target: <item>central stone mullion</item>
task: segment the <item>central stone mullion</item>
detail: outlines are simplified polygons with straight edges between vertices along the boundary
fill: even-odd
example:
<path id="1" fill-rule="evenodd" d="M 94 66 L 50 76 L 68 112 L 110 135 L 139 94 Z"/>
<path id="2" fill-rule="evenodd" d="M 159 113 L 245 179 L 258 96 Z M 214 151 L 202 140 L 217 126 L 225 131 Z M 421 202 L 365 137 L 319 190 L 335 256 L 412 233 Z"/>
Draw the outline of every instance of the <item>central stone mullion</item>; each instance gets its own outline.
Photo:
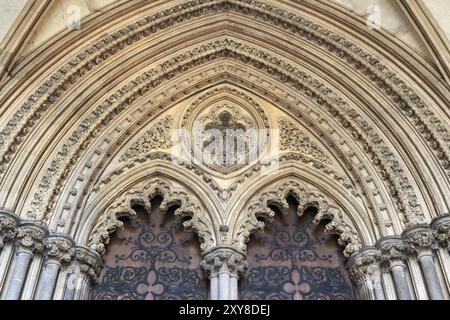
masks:
<path id="1" fill-rule="evenodd" d="M 247 267 L 247 263 L 245 260 L 245 254 L 231 247 L 216 247 L 203 254 L 203 260 L 201 264 L 204 269 L 207 273 L 210 280 L 210 300 L 238 300 L 238 282 L 239 276 Z"/>

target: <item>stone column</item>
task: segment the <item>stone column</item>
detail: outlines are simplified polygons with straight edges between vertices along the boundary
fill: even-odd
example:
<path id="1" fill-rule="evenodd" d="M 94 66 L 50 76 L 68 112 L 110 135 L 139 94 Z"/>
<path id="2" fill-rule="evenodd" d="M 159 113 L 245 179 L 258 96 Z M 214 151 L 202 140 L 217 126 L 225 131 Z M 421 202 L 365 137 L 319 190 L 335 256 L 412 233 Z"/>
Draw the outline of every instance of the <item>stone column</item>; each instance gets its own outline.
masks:
<path id="1" fill-rule="evenodd" d="M 212 300 L 218 299 L 219 300 L 238 300 L 238 283 L 239 275 L 246 269 L 247 265 L 243 253 L 230 247 L 217 247 L 205 253 L 201 264 L 210 279 L 210 285 L 211 291 L 210 296 Z"/>
<path id="2" fill-rule="evenodd" d="M 64 295 L 64 300 L 86 300 L 90 298 L 92 286 L 98 283 L 98 279 L 102 265 L 103 265 L 100 255 L 95 251 L 85 246 L 80 245 L 75 248 L 75 256 L 72 263 L 68 269 L 68 276 L 66 280 L 66 287 Z"/>
<path id="3" fill-rule="evenodd" d="M 381 279 L 381 273 L 379 263 L 377 258 L 378 254 L 378 250 L 374 247 L 367 247 L 360 250 L 349 258 L 347 266 L 351 279 L 358 287 L 360 298 L 367 300 L 386 300 Z"/>
<path id="4" fill-rule="evenodd" d="M 52 298 L 58 275 L 62 265 L 67 265 L 72 259 L 74 255 L 74 243 L 70 238 L 60 235 L 51 235 L 47 240 L 45 246 L 45 260 L 43 269 L 42 269 L 35 295 L 35 300 L 49 300 Z"/>
<path id="5" fill-rule="evenodd" d="M 47 229 L 43 225 L 36 221 L 25 221 L 21 223 L 18 231 L 16 243 L 15 259 L 12 268 L 12 273 L 5 294 L 4 299 L 9 300 L 16 300 L 20 298 L 24 282 L 25 281 L 29 266 L 35 253 L 39 253 L 43 251 L 44 247 L 44 243 L 48 233 Z"/>
<path id="6" fill-rule="evenodd" d="M 405 262 L 406 256 L 405 250 L 405 246 L 401 237 L 392 236 L 394 237 L 387 237 L 381 240 L 377 245 L 380 251 L 380 260 L 382 264 L 388 268 L 389 268 L 393 277 L 398 300 L 412 300 L 413 298 L 407 279 L 408 274 Z"/>
<path id="7" fill-rule="evenodd" d="M 444 295 L 436 269 L 434 264 L 434 260 L 432 248 L 434 239 L 431 229 L 426 225 L 424 225 L 411 227 L 404 231 L 403 236 L 407 245 L 408 252 L 416 255 L 419 262 L 429 295 L 432 300 L 444 300 Z"/>

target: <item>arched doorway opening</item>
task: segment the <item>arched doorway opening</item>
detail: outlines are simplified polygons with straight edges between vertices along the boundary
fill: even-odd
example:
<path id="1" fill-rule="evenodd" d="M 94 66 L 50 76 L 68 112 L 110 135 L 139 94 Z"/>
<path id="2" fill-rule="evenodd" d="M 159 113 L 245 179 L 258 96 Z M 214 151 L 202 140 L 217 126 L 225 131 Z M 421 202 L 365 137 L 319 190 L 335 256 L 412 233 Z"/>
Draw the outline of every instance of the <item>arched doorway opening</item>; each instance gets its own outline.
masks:
<path id="1" fill-rule="evenodd" d="M 184 231 L 181 220 L 176 218 L 174 214 L 176 207 L 172 206 L 167 212 L 162 213 L 160 207 L 163 197 L 157 196 L 151 200 L 151 208 L 148 212 L 144 207 L 137 205 L 133 207 L 137 217 L 124 219 L 124 228 L 114 233 L 103 257 L 104 265 L 98 284 L 93 292 L 92 299 L 97 300 L 170 300 L 187 299 L 204 300 L 208 298 L 207 288 L 208 284 L 204 273 L 200 266 L 201 259 L 200 246 L 195 233 Z"/>
<path id="2" fill-rule="evenodd" d="M 249 267 L 241 281 L 240 292 L 240 298 L 244 300 L 265 300 L 269 299 L 284 300 L 353 300 L 358 298 L 346 268 L 346 260 L 335 236 L 326 233 L 324 224 L 315 224 L 313 221 L 318 209 L 308 207 L 300 217 L 297 214 L 298 203 L 291 195 L 287 199 L 289 206 L 287 213 L 283 214 L 276 207 L 270 208 L 277 213 L 271 221 L 265 220 L 266 227 L 252 236 L 247 248 L 247 259 Z"/>

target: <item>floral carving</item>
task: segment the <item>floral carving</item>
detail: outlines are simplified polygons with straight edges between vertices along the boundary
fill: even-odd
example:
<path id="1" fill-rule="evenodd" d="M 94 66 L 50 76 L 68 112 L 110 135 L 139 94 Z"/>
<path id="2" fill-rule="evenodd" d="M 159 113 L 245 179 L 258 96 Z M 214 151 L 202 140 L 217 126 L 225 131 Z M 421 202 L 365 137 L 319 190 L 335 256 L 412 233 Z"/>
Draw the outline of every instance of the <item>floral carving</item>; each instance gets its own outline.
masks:
<path id="1" fill-rule="evenodd" d="M 33 253 L 38 252 L 42 252 L 44 249 L 48 231 L 44 227 L 37 222 L 36 223 L 32 222 L 23 222 L 19 228 L 16 239 L 16 245 L 22 250 L 28 251 Z"/>
<path id="2" fill-rule="evenodd" d="M 5 212 L 0 212 L 0 250 L 3 248 L 6 243 L 11 241 L 11 240 L 15 239 L 16 236 L 18 231 L 18 220 L 16 217 L 9 213 Z"/>
<path id="3" fill-rule="evenodd" d="M 147 131 L 136 141 L 132 145 L 122 156 L 119 161 L 127 161 L 132 158 L 157 149 L 170 149 L 172 146 L 172 142 L 170 132 L 170 130 L 173 124 L 173 119 L 171 116 L 167 116 L 159 121 L 155 124 Z"/>
<path id="4" fill-rule="evenodd" d="M 211 252 L 207 253 L 201 263 L 202 268 L 204 269 L 206 273 L 209 277 L 217 275 L 220 272 L 228 272 L 234 275 L 239 276 L 243 274 L 248 267 L 248 265 L 245 259 L 245 254 L 236 250 L 234 247 L 219 247 Z"/>
<path id="5" fill-rule="evenodd" d="M 83 246 L 79 246 L 75 248 L 74 264 L 79 267 L 80 272 L 87 276 L 90 281 L 95 284 L 98 283 L 100 272 L 103 265 L 100 256 L 96 252 L 89 249 Z"/>
<path id="6" fill-rule="evenodd" d="M 363 250 L 357 253 L 354 257 L 350 258 L 349 265 L 349 274 L 353 282 L 359 287 L 368 282 L 373 286 L 376 285 L 371 278 L 371 276 L 376 274 L 380 274 L 378 262 L 378 257 L 379 255 L 377 249 L 371 248 L 368 252 Z"/>
<path id="7" fill-rule="evenodd" d="M 331 165 L 332 161 L 315 142 L 311 141 L 311 139 L 291 122 L 285 119 L 279 120 L 280 138 L 281 151 L 288 151 L 297 152 L 303 154 L 308 157 L 315 159 L 327 165 Z"/>
<path id="8" fill-rule="evenodd" d="M 45 243 L 45 247 L 46 251 L 45 253 L 49 259 L 55 260 L 61 263 L 65 263 L 66 264 L 72 261 L 72 260 L 75 255 L 75 250 L 74 245 L 72 240 L 68 238 L 59 236 L 50 236 Z"/>
<path id="9" fill-rule="evenodd" d="M 419 130 L 442 162 L 447 170 L 450 165 L 448 158 L 448 148 L 446 144 L 450 139 L 447 129 L 416 93 L 401 79 L 377 58 L 344 37 L 333 32 L 303 17 L 257 0 L 214 1 L 206 0 L 196 0 L 185 3 L 181 6 L 175 6 L 144 18 L 102 39 L 82 52 L 56 72 L 33 93 L 0 134 L 0 145 L 3 157 L 0 172 L 4 171 L 16 148 L 9 145 L 20 143 L 25 135 L 34 124 L 33 118 L 38 118 L 56 102 L 60 96 L 86 74 L 92 71 L 97 66 L 133 43 L 151 35 L 161 29 L 195 17 L 213 12 L 239 12 L 278 26 L 296 35 L 324 48 L 355 68 L 386 92 Z M 29 113 L 34 113 L 35 117 L 31 117 Z"/>
<path id="10" fill-rule="evenodd" d="M 450 215 L 444 215 L 436 219 L 432 225 L 434 236 L 437 242 L 443 246 L 445 248 L 449 247 L 450 245 Z"/>
<path id="11" fill-rule="evenodd" d="M 408 229 L 404 233 L 405 243 L 408 253 L 417 253 L 423 250 L 430 250 L 434 242 L 434 237 L 432 231 L 428 226 L 424 225 L 425 226 L 418 226 Z"/>
<path id="12" fill-rule="evenodd" d="M 391 238 L 387 238 L 383 239 L 380 243 L 379 248 L 378 258 L 382 264 L 389 267 L 392 263 L 405 260 L 407 255 L 407 248 L 403 240 L 399 237 L 395 237 Z"/>

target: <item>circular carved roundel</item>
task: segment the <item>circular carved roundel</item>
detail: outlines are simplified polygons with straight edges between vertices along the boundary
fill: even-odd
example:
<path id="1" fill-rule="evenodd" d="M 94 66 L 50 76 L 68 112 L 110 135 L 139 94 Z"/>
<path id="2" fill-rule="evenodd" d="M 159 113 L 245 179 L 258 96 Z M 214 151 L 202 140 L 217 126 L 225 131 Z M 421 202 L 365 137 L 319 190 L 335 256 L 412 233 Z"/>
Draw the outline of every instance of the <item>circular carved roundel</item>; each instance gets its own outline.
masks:
<path id="1" fill-rule="evenodd" d="M 254 99 L 237 89 L 226 86 L 221 86 L 205 93 L 189 105 L 182 119 L 180 141 L 183 146 L 183 157 L 187 157 L 193 162 L 214 175 L 225 176 L 236 174 L 242 169 L 257 162 L 267 151 L 269 136 L 269 121 L 263 109 Z"/>

